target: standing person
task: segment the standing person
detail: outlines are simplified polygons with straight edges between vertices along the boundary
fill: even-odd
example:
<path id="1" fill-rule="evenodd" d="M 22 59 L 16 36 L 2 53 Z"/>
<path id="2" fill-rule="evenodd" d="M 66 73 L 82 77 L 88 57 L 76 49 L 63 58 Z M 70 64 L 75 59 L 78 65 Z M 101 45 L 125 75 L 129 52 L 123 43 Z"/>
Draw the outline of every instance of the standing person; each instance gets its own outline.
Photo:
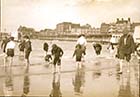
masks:
<path id="1" fill-rule="evenodd" d="M 126 60 L 127 61 L 127 65 L 128 67 L 127 72 L 129 72 L 130 68 L 130 63 L 129 63 L 131 58 L 131 54 L 134 53 L 135 49 L 135 45 L 134 40 L 132 36 L 132 35 L 129 34 L 128 30 L 124 29 L 123 34 L 120 39 L 118 45 L 118 54 L 120 61 L 120 69 L 119 74 L 122 74 L 123 64 L 123 60 Z"/>
<path id="2" fill-rule="evenodd" d="M 24 55 L 25 42 L 25 40 L 21 40 L 21 43 L 20 41 L 18 48 L 19 46 L 20 56 Z"/>
<path id="3" fill-rule="evenodd" d="M 61 58 L 63 54 L 63 50 L 55 44 L 53 44 L 52 47 L 51 54 L 52 52 L 53 61 L 54 69 L 53 73 L 54 73 L 56 72 L 56 68 L 60 74 L 61 64 Z M 57 64 L 57 68 L 56 66 Z"/>
<path id="4" fill-rule="evenodd" d="M 24 36 L 25 42 L 24 55 L 26 63 L 26 66 L 29 66 L 30 64 L 29 57 L 32 50 L 32 47 L 31 42 L 29 36 Z"/>
<path id="5" fill-rule="evenodd" d="M 87 42 L 85 36 L 86 35 L 81 34 L 78 39 L 76 44 L 80 44 L 83 50 L 83 54 L 86 55 L 86 48 Z"/>
<path id="6" fill-rule="evenodd" d="M 1 47 L 2 48 L 4 53 L 5 53 L 6 46 L 9 41 L 10 40 L 6 37 L 5 37 L 2 42 Z"/>
<path id="7" fill-rule="evenodd" d="M 80 44 L 78 44 L 77 46 L 76 44 L 75 52 L 74 50 L 73 57 L 76 56 L 76 67 L 77 69 L 81 67 L 81 61 L 83 52 L 82 48 Z"/>
<path id="8" fill-rule="evenodd" d="M 7 55 L 4 60 L 4 64 L 5 66 L 7 57 L 11 58 L 10 59 L 9 65 L 10 67 L 10 69 L 13 61 L 14 54 L 14 50 L 15 46 L 14 37 L 10 37 L 10 40 L 7 44 L 5 50 Z"/>

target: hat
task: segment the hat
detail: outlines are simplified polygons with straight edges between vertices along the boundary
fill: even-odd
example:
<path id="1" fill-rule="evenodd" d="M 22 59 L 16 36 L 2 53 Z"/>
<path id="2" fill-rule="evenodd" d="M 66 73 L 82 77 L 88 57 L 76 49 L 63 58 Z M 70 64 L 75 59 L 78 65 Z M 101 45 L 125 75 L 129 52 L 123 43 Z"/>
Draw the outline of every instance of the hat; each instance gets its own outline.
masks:
<path id="1" fill-rule="evenodd" d="M 25 35 L 23 38 L 29 39 L 29 36 Z"/>

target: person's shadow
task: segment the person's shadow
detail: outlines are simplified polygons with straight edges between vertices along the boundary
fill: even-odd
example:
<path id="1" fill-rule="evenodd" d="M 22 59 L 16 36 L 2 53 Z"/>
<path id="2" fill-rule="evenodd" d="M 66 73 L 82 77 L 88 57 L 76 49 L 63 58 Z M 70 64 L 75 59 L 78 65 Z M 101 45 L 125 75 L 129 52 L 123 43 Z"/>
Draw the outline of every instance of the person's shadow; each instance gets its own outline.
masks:
<path id="1" fill-rule="evenodd" d="M 75 95 L 81 95 L 83 92 L 85 81 L 85 68 L 83 64 L 80 69 L 80 67 L 79 67 L 76 69 L 75 76 L 72 80 L 72 85 L 73 83 Z"/>
<path id="2" fill-rule="evenodd" d="M 28 93 L 29 95 L 30 89 L 30 84 L 29 71 L 29 67 L 26 67 L 24 74 L 24 81 L 23 88 L 23 92 L 21 97 L 27 97 Z"/>
<path id="3" fill-rule="evenodd" d="M 52 88 L 51 92 L 49 96 L 50 97 L 62 97 L 62 95 L 60 87 L 60 74 L 54 73 L 53 75 Z"/>

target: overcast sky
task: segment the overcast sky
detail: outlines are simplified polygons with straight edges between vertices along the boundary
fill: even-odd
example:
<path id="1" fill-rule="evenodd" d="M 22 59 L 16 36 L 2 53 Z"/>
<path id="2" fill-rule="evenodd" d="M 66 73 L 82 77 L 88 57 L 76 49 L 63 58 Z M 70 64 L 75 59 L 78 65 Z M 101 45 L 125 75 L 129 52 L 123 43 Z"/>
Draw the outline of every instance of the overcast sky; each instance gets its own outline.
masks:
<path id="1" fill-rule="evenodd" d="M 99 27 L 102 22 L 110 23 L 111 22 L 115 22 L 117 17 L 118 18 L 122 18 L 127 19 L 129 16 L 133 22 L 140 22 L 140 0 L 1 0 L 2 22 L 2 28 L 1 30 L 5 29 L 8 31 L 16 31 L 19 26 L 21 25 L 35 28 L 35 30 L 39 30 L 47 28 L 55 28 L 57 23 L 64 22 L 64 21 L 68 22 L 79 23 L 82 25 L 88 23 L 92 25 L 92 27 Z"/>

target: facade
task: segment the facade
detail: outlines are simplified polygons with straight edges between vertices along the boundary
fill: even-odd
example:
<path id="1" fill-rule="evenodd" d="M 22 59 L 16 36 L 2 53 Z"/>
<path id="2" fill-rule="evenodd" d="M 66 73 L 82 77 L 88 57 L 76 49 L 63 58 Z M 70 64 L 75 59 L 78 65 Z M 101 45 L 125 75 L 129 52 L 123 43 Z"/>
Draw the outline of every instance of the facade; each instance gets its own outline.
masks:
<path id="1" fill-rule="evenodd" d="M 110 25 L 105 23 L 102 23 L 100 28 L 100 32 L 103 33 L 107 33 L 109 29 Z"/>
<path id="2" fill-rule="evenodd" d="M 117 32 L 123 32 L 123 31 L 126 27 L 130 32 L 131 30 L 131 21 L 129 17 L 128 20 L 124 20 L 123 18 L 121 19 L 117 18 L 116 24 L 116 28 Z"/>
<path id="3" fill-rule="evenodd" d="M 70 34 L 72 29 L 76 28 L 74 29 L 76 29 L 80 27 L 80 24 L 74 24 L 70 22 L 63 22 L 56 25 L 56 30 L 59 35 L 61 35 Z"/>
<path id="4" fill-rule="evenodd" d="M 57 35 L 56 31 L 52 29 L 44 29 L 46 30 L 42 30 L 38 33 L 39 35 L 40 36 L 53 36 Z"/>
<path id="5" fill-rule="evenodd" d="M 81 24 L 76 24 L 69 22 L 63 22 L 58 24 L 57 23 L 56 30 L 59 35 L 67 35 L 74 34 L 72 35 L 85 34 L 89 34 L 93 33 L 94 30 L 90 27 L 92 26 L 88 24 L 81 26 L 79 25 Z"/>

